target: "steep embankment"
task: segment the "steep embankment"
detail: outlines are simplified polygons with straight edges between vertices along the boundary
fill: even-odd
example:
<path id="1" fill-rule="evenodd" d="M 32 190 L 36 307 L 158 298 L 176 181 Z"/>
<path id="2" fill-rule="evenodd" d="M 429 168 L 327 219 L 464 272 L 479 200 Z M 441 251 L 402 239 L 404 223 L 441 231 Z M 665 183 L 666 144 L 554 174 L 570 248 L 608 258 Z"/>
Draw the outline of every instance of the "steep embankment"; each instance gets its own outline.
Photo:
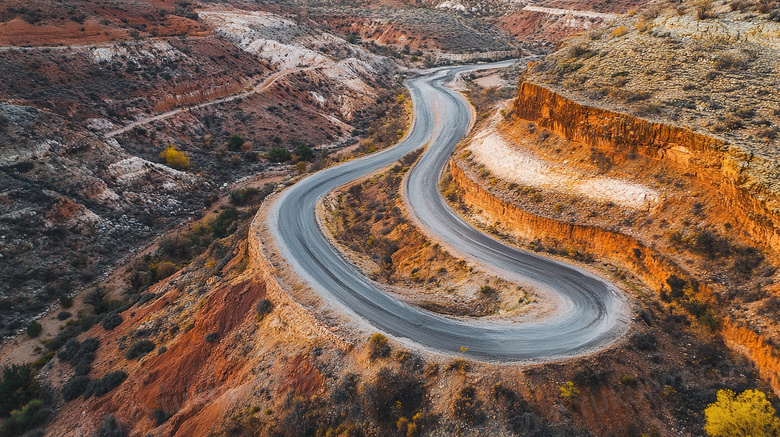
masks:
<path id="1" fill-rule="evenodd" d="M 661 168 L 683 175 L 691 181 L 688 196 L 694 189 L 697 202 L 720 202 L 706 207 L 711 216 L 698 225 L 707 226 L 725 213 L 734 218 L 736 227 L 745 239 L 761 246 L 777 248 L 778 234 L 768 217 L 774 217 L 762 198 L 754 195 L 757 183 L 749 181 L 749 175 L 740 170 L 745 158 L 723 141 L 678 127 L 646 121 L 629 115 L 583 105 L 537 84 L 521 82 L 513 108 L 515 117 L 500 126 L 500 130 L 510 136 L 518 132 L 517 126 L 535 125 L 543 129 L 539 144 L 528 138 L 517 138 L 517 142 L 529 147 L 543 148 L 549 136 L 568 143 L 570 149 L 590 148 L 590 156 L 609 160 L 614 169 L 600 170 L 612 175 L 627 161 L 646 168 Z M 780 354 L 772 340 L 761 335 L 756 328 L 765 324 L 755 317 L 755 311 L 748 311 L 747 319 L 736 317 L 731 305 L 747 306 L 746 299 L 734 300 L 734 291 L 727 291 L 730 279 L 720 284 L 702 276 L 688 259 L 697 255 L 686 255 L 665 244 L 656 244 L 657 234 L 647 238 L 640 230 L 618 224 L 583 225 L 573 216 L 547 217 L 537 211 L 531 213 L 510 196 L 500 194 L 496 188 L 496 178 L 482 180 L 489 174 L 481 164 L 473 164 L 468 152 L 451 164 L 452 179 L 459 185 L 462 201 L 478 208 L 489 221 L 512 229 L 512 234 L 526 241 L 544 241 L 554 247 L 563 247 L 574 253 L 585 253 L 607 260 L 631 272 L 653 289 L 661 291 L 660 298 L 665 300 L 666 289 L 673 295 L 675 277 L 687 281 L 686 290 L 667 302 L 693 313 L 709 306 L 723 315 L 719 332 L 725 343 L 734 350 L 747 356 L 758 366 L 760 374 L 776 391 L 780 391 Z M 676 199 L 667 199 L 665 192 L 659 205 L 639 215 L 647 226 L 657 220 L 663 224 L 658 232 L 663 232 L 667 219 L 660 212 L 675 208 Z M 713 253 L 702 257 L 712 262 L 723 254 Z M 554 147 L 553 155 L 561 154 L 561 148 Z M 690 302 L 702 305 L 697 311 Z M 670 190 L 667 194 L 680 194 Z"/>

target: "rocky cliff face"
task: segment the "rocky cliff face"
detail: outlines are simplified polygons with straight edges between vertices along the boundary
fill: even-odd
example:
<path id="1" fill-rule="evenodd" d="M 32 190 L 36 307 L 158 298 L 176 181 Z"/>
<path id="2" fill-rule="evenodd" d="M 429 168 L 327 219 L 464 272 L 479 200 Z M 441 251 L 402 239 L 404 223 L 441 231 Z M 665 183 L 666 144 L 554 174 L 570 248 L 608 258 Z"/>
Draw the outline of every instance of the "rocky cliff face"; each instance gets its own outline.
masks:
<path id="1" fill-rule="evenodd" d="M 593 147 L 611 155 L 622 155 L 637 153 L 669 168 L 674 168 L 681 173 L 692 174 L 698 180 L 723 193 L 723 206 L 733 213 L 742 229 L 749 233 L 758 242 L 780 250 L 780 235 L 777 230 L 780 225 L 780 216 L 775 212 L 780 196 L 772 190 L 756 170 L 772 166 L 766 159 L 746 153 L 722 140 L 714 138 L 683 128 L 645 120 L 629 115 L 581 104 L 549 89 L 533 83 L 520 82 L 518 96 L 513 107 L 515 114 L 521 119 L 531 121 L 567 139 Z"/>

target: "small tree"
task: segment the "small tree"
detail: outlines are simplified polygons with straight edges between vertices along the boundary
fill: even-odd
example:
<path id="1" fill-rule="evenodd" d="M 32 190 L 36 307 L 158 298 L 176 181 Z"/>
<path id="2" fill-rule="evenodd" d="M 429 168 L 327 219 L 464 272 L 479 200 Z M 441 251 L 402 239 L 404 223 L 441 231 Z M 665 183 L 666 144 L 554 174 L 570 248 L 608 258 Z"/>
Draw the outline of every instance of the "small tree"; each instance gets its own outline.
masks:
<path id="1" fill-rule="evenodd" d="M 160 153 L 160 157 L 165 158 L 166 164 L 172 167 L 184 170 L 190 168 L 190 160 L 183 151 L 179 151 L 175 145 L 170 144 Z"/>
<path id="2" fill-rule="evenodd" d="M 314 153 L 311 147 L 304 143 L 298 143 L 296 147 L 296 154 L 300 160 L 310 161 L 314 157 Z"/>
<path id="3" fill-rule="evenodd" d="M 748 389 L 736 396 L 732 390 L 719 390 L 717 394 L 717 401 L 706 407 L 704 412 L 706 423 L 704 427 L 706 433 L 714 437 L 743 437 L 775 436 L 780 435 L 780 419 L 774 416 L 775 410 L 767 399 L 765 394 L 761 391 Z"/>
<path id="4" fill-rule="evenodd" d="M 42 332 L 43 328 L 41 324 L 36 321 L 32 321 L 28 326 L 26 330 L 28 336 L 35 338 L 39 336 Z"/>
<path id="5" fill-rule="evenodd" d="M 281 147 L 273 147 L 268 152 L 268 159 L 273 162 L 284 162 L 290 160 L 291 156 L 290 152 L 286 149 Z"/>
<path id="6" fill-rule="evenodd" d="M 571 404 L 579 397 L 580 393 L 579 389 L 575 386 L 573 382 L 569 381 L 563 385 L 559 387 L 561 397 L 566 403 Z"/>
<path id="7" fill-rule="evenodd" d="M 232 151 L 239 151 L 246 141 L 238 135 L 234 134 L 228 138 L 228 148 Z"/>

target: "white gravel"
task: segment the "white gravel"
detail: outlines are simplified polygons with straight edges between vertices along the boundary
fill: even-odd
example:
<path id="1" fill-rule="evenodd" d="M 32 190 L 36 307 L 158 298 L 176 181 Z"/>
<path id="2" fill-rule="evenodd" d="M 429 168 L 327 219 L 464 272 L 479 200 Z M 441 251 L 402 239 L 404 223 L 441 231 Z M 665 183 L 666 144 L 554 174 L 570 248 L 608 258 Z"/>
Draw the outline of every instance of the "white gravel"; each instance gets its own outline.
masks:
<path id="1" fill-rule="evenodd" d="M 627 208 L 645 210 L 653 207 L 659 202 L 660 196 L 657 191 L 640 184 L 603 176 L 589 176 L 561 164 L 547 161 L 527 150 L 521 148 L 507 140 L 495 129 L 491 127 L 477 135 L 469 147 L 476 163 L 481 164 L 496 177 L 509 182 L 586 197 L 599 201 L 611 202 Z"/>

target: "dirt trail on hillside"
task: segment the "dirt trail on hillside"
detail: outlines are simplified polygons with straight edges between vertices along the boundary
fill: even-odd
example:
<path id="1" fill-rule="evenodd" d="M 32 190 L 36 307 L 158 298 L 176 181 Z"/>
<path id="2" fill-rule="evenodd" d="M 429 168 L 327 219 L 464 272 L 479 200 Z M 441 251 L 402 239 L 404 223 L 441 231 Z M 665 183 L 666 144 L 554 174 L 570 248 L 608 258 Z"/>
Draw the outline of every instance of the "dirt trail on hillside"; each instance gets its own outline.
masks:
<path id="1" fill-rule="evenodd" d="M 273 85 L 280 79 L 286 76 L 294 73 L 316 69 L 317 67 L 310 67 L 308 68 L 297 68 L 278 72 L 271 75 L 258 85 L 247 91 L 232 95 L 215 99 L 210 101 L 194 105 L 177 108 L 160 114 L 143 118 L 130 123 L 120 128 L 108 132 L 103 136 L 110 138 L 128 131 L 136 127 L 148 124 L 152 122 L 165 119 L 177 114 L 195 109 L 200 109 L 217 104 L 226 103 L 231 101 L 243 99 L 253 94 L 261 93 L 269 88 Z"/>

